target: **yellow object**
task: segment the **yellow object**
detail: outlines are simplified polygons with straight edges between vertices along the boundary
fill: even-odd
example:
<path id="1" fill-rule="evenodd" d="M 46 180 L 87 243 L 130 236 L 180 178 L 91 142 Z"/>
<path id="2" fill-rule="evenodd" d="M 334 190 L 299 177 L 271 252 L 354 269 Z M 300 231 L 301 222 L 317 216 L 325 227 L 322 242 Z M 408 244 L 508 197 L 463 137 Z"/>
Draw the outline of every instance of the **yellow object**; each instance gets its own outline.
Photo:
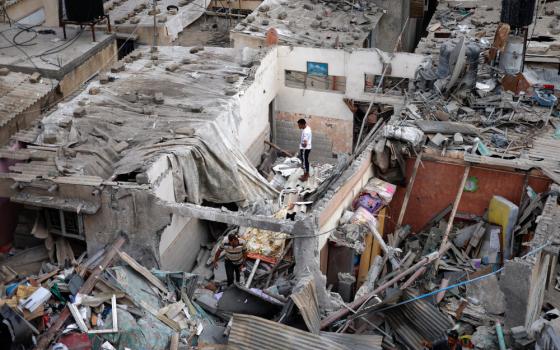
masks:
<path id="1" fill-rule="evenodd" d="M 239 235 L 245 242 L 246 247 L 249 253 L 253 253 L 275 258 L 281 255 L 284 250 L 285 244 L 285 240 L 289 236 L 283 233 L 253 228 L 249 228 L 244 232 Z M 279 212 L 274 215 L 274 218 L 279 219 L 285 218 L 287 210 L 282 208 Z"/>
<path id="2" fill-rule="evenodd" d="M 373 235 L 367 234 L 365 237 L 365 248 L 360 258 L 360 263 L 358 273 L 358 277 L 356 287 L 358 288 L 364 283 L 367 278 L 371 265 L 377 255 L 381 254 L 381 248 L 378 241 L 373 238 Z M 383 208 L 380 212 L 377 218 L 378 222 L 378 232 L 383 236 L 385 214 L 386 212 L 386 208 Z"/>
<path id="3" fill-rule="evenodd" d="M 510 247 L 511 237 L 518 213 L 518 207 L 506 199 L 500 196 L 493 196 L 489 204 L 488 219 L 490 223 L 501 226 L 502 230 L 501 241 L 500 240 L 502 256 L 506 258 L 509 258 L 511 251 Z"/>

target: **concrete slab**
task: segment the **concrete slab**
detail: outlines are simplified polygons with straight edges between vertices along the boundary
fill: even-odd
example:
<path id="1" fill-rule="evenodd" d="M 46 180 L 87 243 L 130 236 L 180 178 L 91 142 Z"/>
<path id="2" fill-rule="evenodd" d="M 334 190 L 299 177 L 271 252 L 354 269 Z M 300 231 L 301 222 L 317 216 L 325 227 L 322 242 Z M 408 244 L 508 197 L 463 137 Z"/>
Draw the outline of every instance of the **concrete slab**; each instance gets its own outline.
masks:
<path id="1" fill-rule="evenodd" d="M 116 32 L 133 34 L 138 35 L 138 42 L 145 44 L 151 44 L 153 40 L 153 21 L 152 2 L 145 0 L 111 0 L 104 3 L 106 12 L 110 17 L 112 25 Z M 194 22 L 203 15 L 210 4 L 210 0 L 162 0 L 157 2 L 156 21 L 158 40 L 159 45 L 169 44 L 173 41 L 177 39 L 178 35 L 185 28 Z"/>
<path id="2" fill-rule="evenodd" d="M 0 67 L 5 67 L 13 71 L 31 74 L 38 71 L 44 76 L 53 79 L 61 80 L 68 74 L 74 71 L 104 49 L 113 47 L 112 51 L 116 54 L 115 35 L 106 33 L 100 30 L 96 31 L 96 42 L 92 42 L 92 35 L 90 31 L 67 27 L 67 40 L 63 39 L 62 28 L 48 28 L 36 27 L 29 31 L 23 31 L 19 27 L 1 23 L 0 28 L 0 49 Z M 98 63 L 100 67 L 103 63 L 110 65 L 113 60 L 111 52 L 103 61 Z M 48 30 L 48 34 L 40 34 L 44 30 Z"/>

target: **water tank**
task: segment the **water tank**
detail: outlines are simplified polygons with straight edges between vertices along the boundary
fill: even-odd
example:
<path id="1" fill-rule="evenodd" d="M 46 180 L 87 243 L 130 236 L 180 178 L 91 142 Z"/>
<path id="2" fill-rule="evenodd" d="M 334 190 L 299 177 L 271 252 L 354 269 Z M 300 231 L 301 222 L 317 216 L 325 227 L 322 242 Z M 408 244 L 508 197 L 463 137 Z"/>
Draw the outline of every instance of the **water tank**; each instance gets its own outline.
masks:
<path id="1" fill-rule="evenodd" d="M 104 15 L 103 0 L 64 0 L 66 19 L 70 21 L 81 22 L 90 22 Z"/>
<path id="2" fill-rule="evenodd" d="M 502 0 L 502 5 L 501 16 L 500 21 L 508 24 L 514 29 L 529 26 L 533 21 L 536 0 Z"/>

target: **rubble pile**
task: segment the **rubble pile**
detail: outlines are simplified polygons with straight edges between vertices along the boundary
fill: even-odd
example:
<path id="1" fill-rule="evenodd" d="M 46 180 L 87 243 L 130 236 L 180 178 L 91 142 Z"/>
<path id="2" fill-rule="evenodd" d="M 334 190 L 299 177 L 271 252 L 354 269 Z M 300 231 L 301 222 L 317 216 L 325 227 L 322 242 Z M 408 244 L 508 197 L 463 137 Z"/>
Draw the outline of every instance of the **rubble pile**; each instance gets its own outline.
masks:
<path id="1" fill-rule="evenodd" d="M 127 349 L 168 349 L 171 338 L 176 342 L 175 350 L 179 344 L 185 344 L 202 333 L 205 324 L 212 325 L 212 320 L 208 319 L 202 309 L 191 301 L 199 276 L 183 272 L 150 271 L 121 250 L 126 238 L 121 237 L 112 245 L 88 257 L 86 252 L 75 259 L 71 249 L 67 253 L 65 263 L 59 263 L 49 260 L 48 256 L 39 257 L 41 267 L 35 273 L 18 265 L 31 257 L 22 260 L 22 255 L 36 253 L 39 249 L 31 248 L 5 258 L 2 267 L 2 278 L 3 292 L 0 311 L 3 327 L 0 333 L 3 347 L 7 349 Z"/>

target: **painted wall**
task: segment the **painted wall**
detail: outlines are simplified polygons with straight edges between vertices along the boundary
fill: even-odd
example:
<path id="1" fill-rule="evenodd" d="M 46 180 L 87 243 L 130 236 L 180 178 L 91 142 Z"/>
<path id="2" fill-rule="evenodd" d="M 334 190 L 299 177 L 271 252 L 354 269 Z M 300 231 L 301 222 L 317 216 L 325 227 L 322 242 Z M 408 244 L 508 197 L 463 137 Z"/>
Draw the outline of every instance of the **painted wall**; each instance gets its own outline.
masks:
<path id="1" fill-rule="evenodd" d="M 314 120 L 314 131 L 327 135 L 333 143 L 332 151 L 336 154 L 351 152 L 353 132 L 353 114 L 343 101 L 344 97 L 367 102 L 372 101 L 392 105 L 396 107 L 405 103 L 402 96 L 385 96 L 364 91 L 365 87 L 365 74 L 372 74 L 379 75 L 383 73 L 385 62 L 391 64 L 391 71 L 390 76 L 402 78 L 413 78 L 417 68 L 425 58 L 421 55 L 406 53 L 398 53 L 390 55 L 374 49 L 359 49 L 351 51 L 298 47 L 287 47 L 281 46 L 277 48 L 278 62 L 278 80 L 279 90 L 275 105 L 276 111 L 276 120 L 293 121 L 302 118 Z M 307 68 L 307 61 L 327 63 L 330 76 L 344 76 L 346 80 L 346 92 L 323 91 L 295 88 L 285 86 L 285 70 L 291 70 L 305 72 Z M 286 144 L 297 143 L 297 137 L 293 136 Z M 315 121 L 323 118 L 322 122 Z"/>
<path id="2" fill-rule="evenodd" d="M 367 183 L 374 175 L 371 159 L 371 151 L 363 153 L 357 161 L 351 166 L 356 168 L 351 176 L 341 181 L 343 184 L 339 187 L 331 198 L 325 199 L 320 203 L 319 226 L 319 233 L 327 232 L 334 229 L 338 226 L 338 222 L 345 210 L 350 208 L 352 202 Z M 319 235 L 319 249 L 322 249 L 327 243 L 329 235 Z"/>
<path id="3" fill-rule="evenodd" d="M 405 215 L 403 223 L 411 225 L 414 232 L 420 230 L 431 218 L 454 202 L 464 171 L 464 165 L 431 161 L 423 159 L 415 180 Z M 500 195 L 518 205 L 520 203 L 525 174 L 518 172 L 477 167 L 472 167 L 469 175 L 478 178 L 478 190 L 474 192 L 464 192 L 457 211 L 479 215 L 483 215 L 493 195 Z M 386 223 L 386 232 L 393 232 L 402 204 L 407 187 L 399 187 L 389 207 Z M 542 192 L 548 189 L 550 182 L 547 178 L 542 177 L 530 176 L 528 184 L 537 192 Z M 406 180 L 409 181 L 414 165 L 414 159 L 408 159 Z"/>
<path id="4" fill-rule="evenodd" d="M 408 53 L 397 53 L 392 55 L 373 49 L 361 49 L 350 52 L 341 50 L 280 46 L 278 50 L 279 71 L 278 75 L 280 88 L 276 106 L 278 111 L 293 113 L 300 113 L 346 120 L 350 120 L 354 117 L 343 101 L 344 97 L 368 102 L 372 100 L 380 103 L 395 104 L 403 104 L 403 99 L 364 92 L 364 86 L 365 74 L 381 74 L 383 70 L 383 62 L 390 63 L 392 70 L 390 76 L 402 78 L 413 78 L 416 70 L 425 57 L 421 55 Z M 284 70 L 306 71 L 308 61 L 328 63 L 329 75 L 346 76 L 346 93 L 309 90 L 286 87 Z"/>

